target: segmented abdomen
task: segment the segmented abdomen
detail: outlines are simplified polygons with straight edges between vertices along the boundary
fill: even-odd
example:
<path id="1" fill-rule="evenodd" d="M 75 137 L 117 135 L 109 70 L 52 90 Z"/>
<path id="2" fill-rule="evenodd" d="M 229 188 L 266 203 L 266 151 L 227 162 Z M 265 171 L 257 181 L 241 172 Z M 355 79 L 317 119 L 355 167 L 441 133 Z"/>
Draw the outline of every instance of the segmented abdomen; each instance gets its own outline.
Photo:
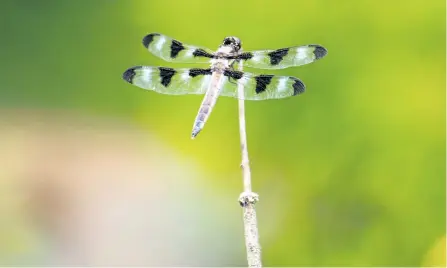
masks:
<path id="1" fill-rule="evenodd" d="M 193 126 L 192 134 L 192 138 L 195 138 L 198 134 L 203 128 L 216 102 L 219 95 L 221 89 L 224 76 L 222 73 L 217 72 L 213 72 L 209 88 L 208 89 L 203 100 Z"/>

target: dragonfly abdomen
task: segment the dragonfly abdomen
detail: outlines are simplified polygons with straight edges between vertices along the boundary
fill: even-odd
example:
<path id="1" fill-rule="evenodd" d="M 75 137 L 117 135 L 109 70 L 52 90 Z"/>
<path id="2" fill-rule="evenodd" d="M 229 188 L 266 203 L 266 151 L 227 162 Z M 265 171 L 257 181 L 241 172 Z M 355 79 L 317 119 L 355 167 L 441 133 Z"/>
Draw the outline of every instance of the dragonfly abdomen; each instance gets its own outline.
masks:
<path id="1" fill-rule="evenodd" d="M 193 128 L 192 134 L 192 138 L 195 138 L 202 129 L 204 125 L 207 120 L 212 109 L 212 106 L 205 103 L 203 103 L 196 118 Z"/>
<path id="2" fill-rule="evenodd" d="M 222 73 L 216 72 L 212 76 L 210 85 L 200 107 L 199 111 L 194 123 L 191 137 L 194 139 L 203 128 L 216 102 L 219 95 L 224 77 Z"/>

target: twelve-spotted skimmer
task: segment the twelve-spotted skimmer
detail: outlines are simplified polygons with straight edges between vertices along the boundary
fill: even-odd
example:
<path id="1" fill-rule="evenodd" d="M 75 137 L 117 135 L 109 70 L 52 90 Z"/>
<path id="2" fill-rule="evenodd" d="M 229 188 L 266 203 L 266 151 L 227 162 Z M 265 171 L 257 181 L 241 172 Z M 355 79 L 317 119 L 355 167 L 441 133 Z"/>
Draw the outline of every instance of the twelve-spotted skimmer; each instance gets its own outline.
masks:
<path id="1" fill-rule="evenodd" d="M 219 95 L 250 100 L 278 99 L 296 95 L 304 92 L 305 86 L 302 81 L 294 77 L 263 74 L 259 75 L 234 70 L 233 66 L 235 62 L 242 62 L 244 66 L 265 69 L 280 69 L 307 64 L 324 57 L 327 53 L 326 49 L 319 45 L 308 45 L 291 47 L 274 50 L 264 50 L 248 52 L 242 52 L 240 39 L 236 37 L 226 37 L 216 53 L 206 48 L 186 44 L 162 34 L 152 33 L 143 38 L 143 45 L 153 54 L 168 62 L 187 63 L 208 63 L 212 65 L 208 68 L 180 68 L 176 69 L 165 67 L 137 66 L 130 68 L 123 73 L 123 80 L 142 88 L 155 91 L 159 93 L 176 95 L 185 94 L 205 94 L 204 98 L 193 126 L 192 138 L 196 137 L 203 127 L 209 116 L 216 102 Z M 244 89 L 243 95 L 238 96 L 238 84 L 243 85 Z"/>

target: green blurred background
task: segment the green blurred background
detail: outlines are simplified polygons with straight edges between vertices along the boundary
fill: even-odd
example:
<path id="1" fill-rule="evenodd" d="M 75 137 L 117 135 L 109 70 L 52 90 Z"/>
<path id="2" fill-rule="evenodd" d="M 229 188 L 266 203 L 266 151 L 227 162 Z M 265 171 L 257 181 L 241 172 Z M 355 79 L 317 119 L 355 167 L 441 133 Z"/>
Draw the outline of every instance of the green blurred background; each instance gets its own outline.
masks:
<path id="1" fill-rule="evenodd" d="M 324 59 L 309 65 L 277 71 L 260 72 L 300 77 L 307 86 L 307 92 L 299 97 L 274 101 L 246 102 L 248 141 L 254 190 L 260 194 L 258 217 L 265 266 L 445 266 L 446 185 L 445 180 L 445 81 L 446 1 L 329 1 L 323 0 L 229 1 L 115 1 L 111 0 L 51 1 L 2 0 L 0 6 L 0 71 L 1 75 L 0 100 L 0 265 L 49 265 L 246 266 L 241 209 L 236 200 L 242 189 L 237 110 L 237 100 L 221 97 L 207 124 L 196 140 L 190 140 L 190 131 L 201 101 L 201 96 L 169 96 L 145 91 L 124 82 L 121 77 L 123 71 L 134 65 L 190 66 L 166 63 L 147 52 L 140 42 L 150 32 L 160 32 L 187 43 L 216 49 L 225 36 L 234 35 L 242 39 L 245 50 L 270 49 L 306 44 L 321 44 L 330 51 Z"/>

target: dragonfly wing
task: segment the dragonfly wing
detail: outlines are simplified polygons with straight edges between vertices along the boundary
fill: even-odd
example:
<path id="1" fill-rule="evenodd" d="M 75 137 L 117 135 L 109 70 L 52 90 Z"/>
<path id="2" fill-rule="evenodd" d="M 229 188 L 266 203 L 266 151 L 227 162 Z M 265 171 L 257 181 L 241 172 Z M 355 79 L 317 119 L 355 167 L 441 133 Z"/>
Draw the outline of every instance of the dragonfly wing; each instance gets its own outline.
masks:
<path id="1" fill-rule="evenodd" d="M 203 94 L 207 91 L 211 78 L 212 73 L 211 69 L 190 68 L 181 68 L 177 69 L 164 67 L 138 66 L 130 68 L 123 73 L 123 79 L 129 83 L 141 88 L 148 90 L 152 90 L 164 94 L 176 95 L 189 94 Z"/>
<path id="2" fill-rule="evenodd" d="M 230 97 L 238 98 L 246 100 L 256 100 L 279 99 L 297 95 L 303 93 L 305 90 L 305 86 L 303 82 L 297 78 L 288 76 L 262 75 L 257 75 L 245 72 L 227 70 L 224 74 L 226 78 L 222 89 L 220 95 Z M 243 86 L 243 94 L 239 98 L 238 89 L 239 84 Z"/>
<path id="3" fill-rule="evenodd" d="M 244 66 L 262 69 L 280 69 L 308 64 L 322 58 L 327 54 L 327 50 L 323 47 L 319 45 L 307 45 L 303 46 L 299 46 L 279 49 L 277 50 L 262 50 L 249 52 L 245 52 L 233 58 L 244 61 Z"/>
<path id="4" fill-rule="evenodd" d="M 147 35 L 143 39 L 143 44 L 151 53 L 160 58 L 164 60 L 169 62 L 186 63 L 208 63 L 214 56 L 214 52 L 207 48 L 190 45 L 183 43 L 168 36 L 162 34 L 156 33 L 152 33 Z"/>

